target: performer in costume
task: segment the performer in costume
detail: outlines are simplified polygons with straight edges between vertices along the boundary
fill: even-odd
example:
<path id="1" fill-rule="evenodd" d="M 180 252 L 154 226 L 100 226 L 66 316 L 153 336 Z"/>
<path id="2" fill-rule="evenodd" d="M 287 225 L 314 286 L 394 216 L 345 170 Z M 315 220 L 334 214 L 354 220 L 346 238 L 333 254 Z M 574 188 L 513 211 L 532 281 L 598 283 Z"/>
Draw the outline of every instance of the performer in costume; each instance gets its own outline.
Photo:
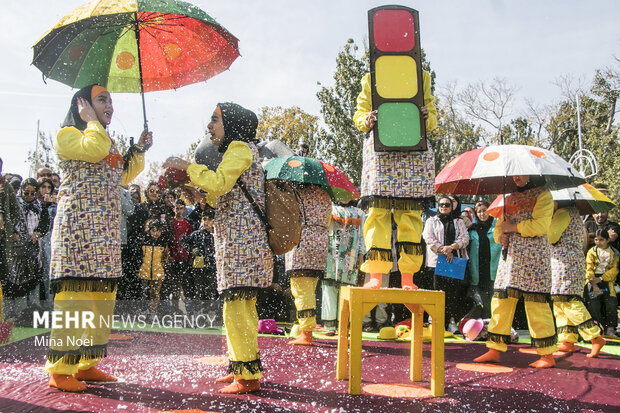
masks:
<path id="1" fill-rule="evenodd" d="M 214 224 L 214 234 L 218 289 L 223 301 L 223 316 L 226 329 L 229 359 L 229 374 L 215 381 L 231 383 L 218 391 L 227 394 L 240 394 L 259 390 L 263 371 L 258 348 L 258 315 L 256 309 L 256 300 L 258 291 L 271 285 L 273 274 L 273 261 L 265 227 L 236 181 L 242 181 L 257 204 L 264 210 L 264 174 L 261 165 L 257 162 L 258 154 L 255 137 L 258 120 L 254 113 L 234 103 L 219 103 L 212 115 L 208 128 L 211 135 L 211 141 L 224 156 L 216 171 L 209 170 L 206 166 L 188 162 L 180 158 L 170 157 L 163 166 L 186 170 L 192 182 L 209 194 L 217 196 Z"/>
<path id="2" fill-rule="evenodd" d="M 499 219 L 494 231 L 495 240 L 507 249 L 506 256 L 500 258 L 494 286 L 495 292 L 491 302 L 491 319 L 488 330 L 489 336 L 487 342 L 488 352 L 473 361 L 478 362 L 499 362 L 501 352 L 505 352 L 510 339 L 510 330 L 518 300 L 523 296 L 532 342 L 541 358 L 529 366 L 537 368 L 555 367 L 555 362 L 552 355 L 557 349 L 556 343 L 557 339 L 552 313 L 548 303 L 551 283 L 550 248 L 547 235 L 553 214 L 553 202 L 550 192 L 544 188 L 544 177 L 523 175 L 512 177 L 519 190 L 505 197 L 505 214 Z"/>
<path id="3" fill-rule="evenodd" d="M 300 332 L 296 339 L 288 343 L 295 345 L 311 345 L 313 339 L 312 332 L 316 325 L 316 288 L 318 279 L 323 277 L 327 261 L 328 245 L 327 231 L 331 214 L 331 198 L 320 186 L 303 184 L 299 192 L 303 208 L 304 220 L 302 224 L 302 230 L 299 244 L 285 255 L 285 269 L 287 275 L 290 279 L 291 291 L 294 298 L 300 328 Z"/>
<path id="4" fill-rule="evenodd" d="M 552 219 L 548 235 L 551 251 L 552 284 L 551 291 L 554 312 L 560 344 L 557 349 L 566 352 L 576 352 L 574 345 L 578 339 L 578 333 L 586 340 L 592 342 L 592 350 L 586 357 L 597 357 L 605 341 L 601 336 L 600 328 L 596 325 L 582 300 L 584 277 L 586 266 L 585 256 L 583 252 L 583 247 L 586 240 L 586 231 L 576 206 L 568 206 L 556 209 Z"/>
<path id="5" fill-rule="evenodd" d="M 109 92 L 99 85 L 91 85 L 81 89 L 73 96 L 69 112 L 56 138 L 55 148 L 61 161 L 59 165 L 63 179 L 58 195 L 58 205 L 51 241 L 51 291 L 55 294 L 54 310 L 65 312 L 93 312 L 96 320 L 94 329 L 81 325 L 75 328 L 52 328 L 45 371 L 52 374 L 49 385 L 67 391 L 83 391 L 86 387 L 79 381 L 117 381 L 113 377 L 94 368 L 105 355 L 110 329 L 99 323 L 100 317 L 111 317 L 113 313 L 117 282 L 122 275 L 120 227 L 121 206 L 120 201 L 122 185 L 126 185 L 141 172 L 144 166 L 144 151 L 152 144 L 152 134 L 146 130 L 142 132 L 138 144 L 131 147 L 123 159 L 106 130 L 113 113 L 112 101 Z M 83 346 L 76 345 L 76 339 L 90 338 Z"/>
<path id="6" fill-rule="evenodd" d="M 328 255 L 324 278 L 322 282 L 322 305 L 321 312 L 323 325 L 331 330 L 335 330 L 337 323 L 340 285 L 347 285 L 357 286 L 359 269 L 364 252 L 364 247 L 361 227 L 364 216 L 363 211 L 355 206 L 356 202 L 352 201 L 346 204 L 332 205 L 331 219 L 328 229 Z"/>
<path id="7" fill-rule="evenodd" d="M 435 173 L 434 154 L 429 142 L 427 151 L 396 152 L 375 152 L 373 138 L 370 133 L 365 139 L 363 147 L 362 202 L 368 205 L 368 214 L 364 227 L 364 236 L 368 259 L 362 264 L 361 270 L 371 274 L 371 279 L 363 286 L 367 288 L 380 288 L 383 274 L 389 273 L 392 267 L 391 224 L 392 209 L 397 228 L 397 250 L 399 254 L 398 266 L 401 273 L 401 284 L 404 289 L 418 289 L 413 282 L 413 274 L 420 270 L 423 259 L 421 240 L 423 225 L 421 215 L 427 202 L 433 202 L 435 193 L 434 186 Z M 372 111 L 370 74 L 366 74 L 361 80 L 362 90 L 357 98 L 357 110 L 353 117 L 356 127 L 363 132 L 370 132 L 377 120 L 377 111 Z M 430 87 L 431 83 L 430 73 L 423 71 L 424 106 L 419 109 L 426 123 L 426 132 L 432 131 L 437 125 L 437 113 Z"/>

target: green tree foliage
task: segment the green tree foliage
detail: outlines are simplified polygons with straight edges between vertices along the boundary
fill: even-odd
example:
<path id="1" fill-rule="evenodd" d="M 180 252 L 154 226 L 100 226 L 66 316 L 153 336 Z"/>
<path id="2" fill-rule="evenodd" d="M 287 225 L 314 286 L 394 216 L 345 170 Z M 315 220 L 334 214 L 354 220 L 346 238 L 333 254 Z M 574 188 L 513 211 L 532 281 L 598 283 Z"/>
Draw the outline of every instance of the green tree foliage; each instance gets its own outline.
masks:
<path id="1" fill-rule="evenodd" d="M 286 108 L 278 107 L 263 107 L 260 109 L 259 120 L 257 131 L 257 138 L 260 140 L 272 140 L 276 139 L 281 141 L 288 145 L 291 149 L 295 150 L 300 139 L 309 145 L 310 150 L 309 154 L 312 155 L 316 146 L 318 117 L 307 113 L 297 106 Z"/>
<path id="2" fill-rule="evenodd" d="M 366 51 L 363 56 L 359 56 L 359 48 L 352 39 L 349 39 L 341 52 L 338 53 L 334 75 L 334 85 L 330 87 L 323 86 L 317 94 L 317 98 L 321 104 L 321 114 L 327 130 L 321 130 L 317 133 L 318 143 L 315 148 L 317 156 L 329 161 L 339 168 L 358 186 L 361 182 L 363 134 L 356 128 L 352 120 L 356 107 L 357 96 L 361 91 L 361 79 L 369 70 L 368 52 Z"/>

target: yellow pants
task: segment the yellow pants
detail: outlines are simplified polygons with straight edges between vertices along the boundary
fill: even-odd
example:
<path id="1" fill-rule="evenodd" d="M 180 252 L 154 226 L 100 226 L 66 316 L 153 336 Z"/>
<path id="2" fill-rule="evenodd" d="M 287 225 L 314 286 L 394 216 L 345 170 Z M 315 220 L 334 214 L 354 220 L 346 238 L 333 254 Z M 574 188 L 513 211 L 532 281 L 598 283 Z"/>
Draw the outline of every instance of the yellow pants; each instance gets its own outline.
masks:
<path id="1" fill-rule="evenodd" d="M 582 301 L 576 299 L 569 301 L 554 301 L 553 305 L 553 309 L 558 329 L 558 338 L 560 342 L 565 342 L 576 343 L 578 340 L 578 334 L 581 334 L 584 340 L 589 341 L 601 335 L 601 329 L 593 322 L 590 314 Z"/>
<path id="2" fill-rule="evenodd" d="M 223 316 L 226 329 L 226 335 L 230 364 L 229 371 L 234 374 L 235 379 L 256 380 L 262 378 L 262 367 L 260 363 L 260 356 L 258 346 L 258 315 L 256 309 L 256 298 L 246 299 L 241 299 L 237 298 L 232 300 L 225 300 L 223 304 Z"/>
<path id="3" fill-rule="evenodd" d="M 291 290 L 294 300 L 298 316 L 297 316 L 300 326 L 300 331 L 313 331 L 316 326 L 316 296 L 315 291 L 318 279 L 314 277 L 291 277 L 290 284 Z"/>
<path id="4" fill-rule="evenodd" d="M 55 361 L 47 361 L 44 369 L 47 373 L 69 375 L 76 373 L 80 370 L 86 370 L 98 364 L 102 357 L 108 342 L 115 302 L 116 292 L 107 293 L 101 292 L 78 292 L 64 291 L 56 294 L 54 301 L 54 311 L 68 312 L 72 313 L 76 311 L 81 313 L 86 311 L 94 313 L 93 328 L 80 325 L 67 328 L 53 328 L 50 335 L 50 353 L 54 352 L 59 353 L 67 352 L 68 354 Z M 71 344 L 70 339 L 75 343 L 77 338 L 90 340 L 89 345 L 81 346 Z M 109 320 L 108 324 L 101 322 L 101 319 Z M 78 353 L 79 359 L 75 358 Z"/>
<path id="5" fill-rule="evenodd" d="M 361 266 L 362 271 L 368 273 L 380 273 L 385 274 L 389 273 L 393 265 L 391 259 L 392 241 L 392 225 L 391 221 L 392 213 L 390 209 L 374 208 L 369 208 L 369 212 L 364 225 L 364 237 L 366 248 L 369 253 L 369 257 Z M 397 227 L 397 241 L 401 243 L 420 244 L 423 229 L 422 210 L 394 210 L 394 217 Z M 401 273 L 412 274 L 418 272 L 422 265 L 423 257 L 421 250 L 414 252 L 406 248 L 400 251 L 400 257 L 397 264 Z M 374 254 L 372 250 L 385 252 Z"/>
<path id="6" fill-rule="evenodd" d="M 547 302 L 524 301 L 530 335 L 539 355 L 546 355 L 551 354 L 557 350 L 553 315 Z M 511 328 L 518 299 L 513 297 L 501 298 L 493 297 L 491 303 L 491 318 L 488 330 L 491 335 L 510 337 Z M 503 352 L 507 351 L 507 345 L 504 341 L 498 340 L 497 341 L 490 338 L 486 343 L 486 347 Z"/>

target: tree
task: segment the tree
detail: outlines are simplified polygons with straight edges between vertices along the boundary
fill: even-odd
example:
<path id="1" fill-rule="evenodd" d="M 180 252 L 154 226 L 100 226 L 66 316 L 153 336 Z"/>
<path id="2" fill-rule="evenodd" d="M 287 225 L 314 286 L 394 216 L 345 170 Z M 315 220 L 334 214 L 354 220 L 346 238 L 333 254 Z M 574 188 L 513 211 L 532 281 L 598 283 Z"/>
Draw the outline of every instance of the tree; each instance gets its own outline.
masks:
<path id="1" fill-rule="evenodd" d="M 296 106 L 288 108 L 278 107 L 263 107 L 260 109 L 259 122 L 256 135 L 259 140 L 270 140 L 277 139 L 288 145 L 291 149 L 295 150 L 300 139 L 310 146 L 310 154 L 314 153 L 314 149 L 316 145 L 318 117 L 309 114 L 305 112 L 300 108 Z"/>
<path id="2" fill-rule="evenodd" d="M 488 136 L 483 136 L 484 144 L 486 145 L 502 142 L 504 127 L 507 123 L 516 90 L 516 88 L 508 83 L 505 79 L 495 78 L 489 82 L 481 81 L 475 84 L 471 84 L 457 94 L 456 98 L 459 104 L 463 109 L 465 115 L 489 128 L 490 132 Z"/>
<path id="3" fill-rule="evenodd" d="M 366 50 L 363 56 L 358 56 L 359 47 L 355 43 L 353 39 L 349 39 L 341 52 L 338 53 L 334 75 L 334 86 L 330 87 L 323 86 L 317 94 L 317 98 L 321 104 L 321 114 L 328 130 L 318 131 L 319 144 L 316 149 L 317 155 L 332 163 L 339 168 L 357 185 L 361 183 L 362 152 L 364 133 L 357 129 L 352 120 L 356 107 L 357 96 L 361 91 L 361 79 L 369 70 L 368 50 Z"/>

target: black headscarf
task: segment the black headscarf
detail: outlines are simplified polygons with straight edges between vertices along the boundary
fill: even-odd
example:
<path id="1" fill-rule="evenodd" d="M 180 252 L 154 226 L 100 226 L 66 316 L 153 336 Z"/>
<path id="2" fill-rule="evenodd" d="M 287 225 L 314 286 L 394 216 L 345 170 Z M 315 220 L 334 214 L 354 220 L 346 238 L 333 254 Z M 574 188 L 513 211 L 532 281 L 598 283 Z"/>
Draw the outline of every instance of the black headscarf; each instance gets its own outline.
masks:
<path id="1" fill-rule="evenodd" d="M 93 84 L 80 89 L 73 96 L 71 100 L 70 108 L 61 127 L 74 127 L 82 131 L 86 130 L 87 125 L 81 117 L 80 118 L 77 102 L 78 97 L 85 98 L 92 106 L 91 92 L 92 88 L 97 84 Z"/>
<path id="2" fill-rule="evenodd" d="M 451 195 L 452 198 L 457 201 L 457 206 L 452 208 L 452 217 L 455 219 L 461 219 L 462 205 L 461 200 L 455 195 Z"/>
<path id="3" fill-rule="evenodd" d="M 230 102 L 226 102 L 216 105 L 220 108 L 222 115 L 222 119 L 224 130 L 224 139 L 218 148 L 218 152 L 223 153 L 228 149 L 229 144 L 233 141 L 251 142 L 258 143 L 256 136 L 256 131 L 258 124 L 258 119 L 255 113 L 237 104 Z"/>
<path id="4" fill-rule="evenodd" d="M 450 245 L 455 242 L 456 235 L 456 231 L 454 223 L 453 211 L 449 212 L 451 213 L 445 214 L 439 213 L 438 216 L 443 225 L 444 231 L 444 241 L 443 245 Z M 443 200 L 449 200 L 451 205 L 452 210 L 452 204 L 450 198 L 443 197 L 439 199 L 439 203 Z"/>
<path id="5" fill-rule="evenodd" d="M 522 187 L 517 187 L 517 191 L 519 192 L 523 192 L 527 190 L 542 186 L 544 186 L 546 183 L 545 177 L 540 175 L 530 175 L 530 178 L 527 184 Z"/>

